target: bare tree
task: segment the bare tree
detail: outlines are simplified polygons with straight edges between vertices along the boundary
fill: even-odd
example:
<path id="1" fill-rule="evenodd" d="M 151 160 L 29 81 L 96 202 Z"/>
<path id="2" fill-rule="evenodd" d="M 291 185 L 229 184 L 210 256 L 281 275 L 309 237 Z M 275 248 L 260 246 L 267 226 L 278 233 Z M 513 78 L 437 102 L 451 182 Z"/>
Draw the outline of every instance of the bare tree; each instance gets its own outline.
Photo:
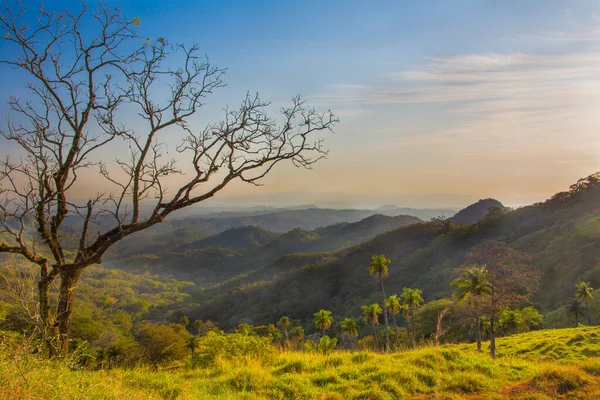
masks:
<path id="1" fill-rule="evenodd" d="M 223 121 L 196 130 L 190 119 L 202 108 L 206 96 L 222 85 L 223 71 L 198 55 L 198 46 L 171 45 L 163 38 L 145 39 L 136 34 L 139 18 L 126 19 L 119 9 L 103 5 L 93 12 L 84 6 L 79 12 L 51 12 L 41 8 L 33 24 L 28 24 L 29 12 L 22 8 L 14 10 L 7 6 L 0 19 L 7 57 L 0 62 L 27 76 L 29 93 L 25 98 L 9 97 L 11 117 L 0 133 L 8 142 L 15 142 L 21 154 L 0 160 L 0 252 L 18 254 L 38 267 L 39 318 L 49 347 L 55 346 L 60 354 L 67 350 L 76 285 L 86 267 L 102 262 L 102 257 L 111 246 L 126 237 L 161 222 L 173 212 L 211 198 L 231 182 L 237 180 L 256 185 L 280 162 L 288 160 L 296 166 L 308 168 L 327 154 L 318 132 L 331 130 L 337 120 L 331 112 L 320 113 L 307 106 L 301 97 L 296 97 L 277 119 L 266 114 L 270 103 L 248 94 L 237 109 L 226 109 Z M 78 177 L 97 169 L 111 189 L 93 195 L 83 201 L 76 196 Z M 180 140 L 176 150 L 189 164 L 181 168 L 176 160 L 168 158 L 164 135 Z M 110 162 L 101 162 L 115 143 L 124 143 L 129 153 Z M 58 276 L 60 282 L 56 307 L 50 301 L 51 286 Z M 184 180 L 175 190 L 168 190 L 169 177 L 180 174 Z M 79 216 L 78 224 L 65 223 L 66 216 Z"/>

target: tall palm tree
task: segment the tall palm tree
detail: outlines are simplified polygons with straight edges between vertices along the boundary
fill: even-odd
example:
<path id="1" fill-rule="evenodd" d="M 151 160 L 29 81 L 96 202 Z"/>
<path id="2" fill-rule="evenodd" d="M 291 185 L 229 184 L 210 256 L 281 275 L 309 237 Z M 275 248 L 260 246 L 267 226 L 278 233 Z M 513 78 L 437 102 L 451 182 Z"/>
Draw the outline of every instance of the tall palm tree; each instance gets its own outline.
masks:
<path id="1" fill-rule="evenodd" d="M 345 318 L 344 320 L 340 322 L 340 327 L 342 334 L 346 334 L 350 343 L 350 346 L 353 350 L 353 342 L 352 340 L 353 336 L 358 336 L 358 326 L 356 322 L 353 318 Z"/>
<path id="2" fill-rule="evenodd" d="M 315 327 L 320 329 L 324 338 L 325 334 L 325 331 L 330 328 L 333 322 L 333 318 L 331 316 L 332 312 L 327 310 L 322 309 L 318 312 L 313 314 Z"/>
<path id="3" fill-rule="evenodd" d="M 402 296 L 406 305 L 408 309 L 411 321 L 412 329 L 412 344 L 414 348 L 416 345 L 416 339 L 415 316 L 415 311 L 424 301 L 422 297 L 422 290 L 418 289 L 408 288 L 403 288 Z"/>
<path id="4" fill-rule="evenodd" d="M 377 332 L 375 326 L 379 324 L 379 316 L 383 311 L 381 307 L 378 303 L 373 303 L 373 304 L 361 307 L 363 311 L 363 315 L 366 323 L 370 324 L 373 329 L 373 335 L 375 339 L 376 346 L 379 347 L 378 337 Z"/>
<path id="5" fill-rule="evenodd" d="M 369 265 L 368 270 L 371 276 L 372 276 L 379 280 L 381 286 L 382 296 L 382 305 L 384 317 L 385 329 L 385 334 L 386 342 L 385 346 L 386 352 L 389 351 L 389 328 L 386 305 L 386 299 L 385 295 L 383 279 L 388 276 L 388 268 L 391 263 L 392 262 L 383 255 L 372 255 L 372 263 Z"/>
<path id="6" fill-rule="evenodd" d="M 592 295 L 593 289 L 590 284 L 582 281 L 575 285 L 575 289 L 576 287 L 575 297 L 581 300 L 584 300 L 586 309 L 587 311 L 588 325 L 591 325 L 591 320 L 588 301 L 592 299 Z"/>
<path id="7" fill-rule="evenodd" d="M 569 304 L 567 310 L 569 314 L 574 316 L 575 318 L 575 325 L 578 326 L 579 324 L 579 317 L 583 316 L 585 312 L 585 309 L 577 298 L 573 298 Z"/>
<path id="8" fill-rule="evenodd" d="M 285 341 L 288 341 L 289 337 L 288 336 L 288 330 L 291 326 L 290 318 L 286 316 L 282 316 L 277 323 L 277 324 L 283 331 L 285 339 Z"/>
<path id="9" fill-rule="evenodd" d="M 386 301 L 386 308 L 389 313 L 391 313 L 395 332 L 396 340 L 396 349 L 399 349 L 399 340 L 398 329 L 396 321 L 396 315 L 404 308 L 398 296 L 396 295 L 391 295 Z"/>
<path id="10" fill-rule="evenodd" d="M 482 266 L 480 267 L 474 267 L 464 271 L 462 275 L 453 281 L 451 285 L 456 287 L 454 295 L 460 302 L 468 300 L 471 307 L 475 312 L 474 319 L 477 331 L 477 351 L 481 353 L 481 331 L 482 331 L 480 314 L 477 311 L 477 300 L 479 296 L 486 295 L 490 295 L 491 291 L 491 286 L 488 277 L 488 272 L 486 266 Z"/>

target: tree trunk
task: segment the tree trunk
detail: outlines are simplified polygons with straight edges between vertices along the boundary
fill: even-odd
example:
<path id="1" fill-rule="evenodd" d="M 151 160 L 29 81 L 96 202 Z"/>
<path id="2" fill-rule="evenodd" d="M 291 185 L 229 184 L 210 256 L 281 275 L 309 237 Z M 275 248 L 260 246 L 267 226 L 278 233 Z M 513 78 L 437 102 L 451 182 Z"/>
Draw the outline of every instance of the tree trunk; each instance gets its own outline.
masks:
<path id="1" fill-rule="evenodd" d="M 588 304 L 588 300 L 587 297 L 584 297 L 585 304 L 586 306 L 588 322 L 588 326 L 591 326 L 591 321 L 590 312 Z"/>
<path id="2" fill-rule="evenodd" d="M 396 351 L 398 351 L 400 347 L 399 345 L 399 341 L 398 328 L 396 322 L 395 315 L 392 311 L 392 317 L 395 330 L 396 340 Z"/>
<path id="3" fill-rule="evenodd" d="M 353 350 L 354 350 L 353 336 L 352 334 L 348 334 L 348 339 L 350 343 L 350 349 Z"/>
<path id="4" fill-rule="evenodd" d="M 579 323 L 578 312 L 575 313 L 576 327 L 578 327 Z"/>
<path id="5" fill-rule="evenodd" d="M 414 309 L 412 309 L 411 312 L 412 331 L 412 340 L 413 348 L 417 347 L 416 346 L 416 333 L 414 315 Z"/>
<path id="6" fill-rule="evenodd" d="M 493 286 L 492 285 L 491 293 L 492 307 L 490 315 L 490 355 L 492 359 L 495 359 L 495 330 L 494 326 L 495 314 L 495 308 L 496 304 L 495 297 L 495 290 Z"/>
<path id="7" fill-rule="evenodd" d="M 377 332 L 375 326 L 375 324 L 372 324 L 373 332 L 373 334 L 375 341 L 377 349 L 379 349 L 379 344 Z"/>
<path id="8" fill-rule="evenodd" d="M 57 332 L 56 327 L 51 317 L 50 288 L 51 282 L 43 277 L 39 280 L 38 285 L 39 317 L 40 319 L 42 340 L 46 349 L 47 347 L 49 357 L 53 357 L 56 352 L 55 344 L 56 346 Z"/>
<path id="9" fill-rule="evenodd" d="M 68 351 L 68 347 L 71 331 L 71 324 L 73 312 L 73 308 L 75 289 L 83 271 L 82 269 L 67 269 L 60 272 L 61 281 L 61 285 L 60 285 L 56 319 L 59 333 L 59 350 L 62 355 L 66 354 Z"/>
<path id="10" fill-rule="evenodd" d="M 481 335 L 482 331 L 481 322 L 481 318 L 478 317 L 476 320 L 477 338 L 477 351 L 480 352 L 482 351 L 481 347 Z"/>
<path id="11" fill-rule="evenodd" d="M 383 279 L 381 276 L 380 278 L 382 294 L 382 301 L 384 317 L 385 327 L 386 331 L 385 332 L 385 337 L 386 341 L 385 346 L 385 352 L 389 352 L 390 341 L 389 338 L 389 328 L 387 310 L 386 305 L 386 301 L 384 289 Z"/>

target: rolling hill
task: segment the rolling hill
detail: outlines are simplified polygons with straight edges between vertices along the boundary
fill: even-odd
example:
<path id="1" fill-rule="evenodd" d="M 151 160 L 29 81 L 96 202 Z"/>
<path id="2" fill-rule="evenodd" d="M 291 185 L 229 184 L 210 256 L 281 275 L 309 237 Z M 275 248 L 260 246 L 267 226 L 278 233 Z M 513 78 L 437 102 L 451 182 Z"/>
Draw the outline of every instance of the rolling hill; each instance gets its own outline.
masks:
<path id="1" fill-rule="evenodd" d="M 574 283 L 583 278 L 597 288 L 600 283 L 600 234 L 598 216 L 600 212 L 600 175 L 596 174 L 579 181 L 566 192 L 559 193 L 545 202 L 515 210 L 491 214 L 473 225 L 456 226 L 450 221 L 436 221 L 408 225 L 382 234 L 356 246 L 332 252 L 317 254 L 293 254 L 282 257 L 272 263 L 246 275 L 229 280 L 198 295 L 194 302 L 201 305 L 188 308 L 184 312 L 194 318 L 215 320 L 228 328 L 243 319 L 259 324 L 269 323 L 283 315 L 303 320 L 308 320 L 317 308 L 331 309 L 335 315 L 357 315 L 361 305 L 376 298 L 377 286 L 366 270 L 371 255 L 385 253 L 392 261 L 389 277 L 386 281 L 386 293 L 397 293 L 405 286 L 421 288 L 427 301 L 449 295 L 453 269 L 459 266 L 471 249 L 487 240 L 501 241 L 532 256 L 532 265 L 541 272 L 541 287 L 535 298 L 536 305 L 544 311 L 556 309 L 572 296 Z"/>

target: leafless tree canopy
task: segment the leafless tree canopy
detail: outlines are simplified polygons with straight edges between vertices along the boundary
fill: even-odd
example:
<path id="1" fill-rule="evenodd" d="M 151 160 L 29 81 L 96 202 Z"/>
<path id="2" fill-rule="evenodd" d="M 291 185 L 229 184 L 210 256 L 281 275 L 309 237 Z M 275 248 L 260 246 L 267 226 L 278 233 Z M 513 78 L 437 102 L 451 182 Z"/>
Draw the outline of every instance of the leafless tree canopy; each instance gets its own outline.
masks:
<path id="1" fill-rule="evenodd" d="M 223 85 L 223 71 L 200 56 L 198 46 L 171 45 L 163 37 L 154 40 L 137 35 L 138 18 L 126 19 L 119 10 L 103 6 L 93 12 L 84 7 L 78 12 L 55 13 L 41 9 L 33 23 L 29 11 L 7 7 L 0 18 L 4 44 L 10 57 L 0 61 L 6 70 L 15 68 L 28 77 L 29 95 L 23 98 L 12 96 L 9 100 L 11 112 L 8 123 L 0 131 L 5 140 L 16 144 L 22 153 L 11 157 L 5 153 L 0 163 L 0 251 L 17 254 L 39 266 L 40 315 L 47 329 L 58 328 L 63 338 L 68 338 L 74 288 L 84 267 L 100 262 L 107 249 L 122 238 L 160 222 L 172 212 L 210 198 L 235 179 L 255 185 L 281 161 L 288 160 L 295 165 L 309 168 L 327 154 L 320 139 L 314 133 L 332 129 L 337 120 L 331 112 L 320 113 L 308 107 L 301 97 L 295 97 L 278 119 L 268 116 L 266 110 L 270 104 L 248 94 L 237 109 L 226 110 L 223 120 L 200 129 L 190 123 L 190 118 L 201 109 L 207 96 Z M 87 170 L 95 170 L 115 188 L 110 192 L 95 194 L 82 204 L 73 198 L 73 189 L 80 175 Z M 112 142 L 123 143 L 130 151 L 128 156 L 111 162 L 99 162 Z M 62 280 L 55 317 L 51 312 L 48 294 L 49 286 L 58 275 Z M 182 138 L 176 150 L 179 154 L 176 160 L 166 156 L 164 137 L 176 133 Z M 75 237 L 66 233 L 63 224 L 68 215 L 79 215 L 82 221 Z M 167 190 L 168 177 L 183 174 L 182 170 L 193 172 L 185 174 L 184 184 L 173 190 Z M 93 223 L 102 213 L 111 216 L 112 226 L 101 231 Z M 135 114 L 141 122 L 133 128 L 124 124 L 124 118 Z M 141 208 L 150 206 L 150 212 L 142 212 Z M 180 166 L 179 159 L 191 163 Z"/>

